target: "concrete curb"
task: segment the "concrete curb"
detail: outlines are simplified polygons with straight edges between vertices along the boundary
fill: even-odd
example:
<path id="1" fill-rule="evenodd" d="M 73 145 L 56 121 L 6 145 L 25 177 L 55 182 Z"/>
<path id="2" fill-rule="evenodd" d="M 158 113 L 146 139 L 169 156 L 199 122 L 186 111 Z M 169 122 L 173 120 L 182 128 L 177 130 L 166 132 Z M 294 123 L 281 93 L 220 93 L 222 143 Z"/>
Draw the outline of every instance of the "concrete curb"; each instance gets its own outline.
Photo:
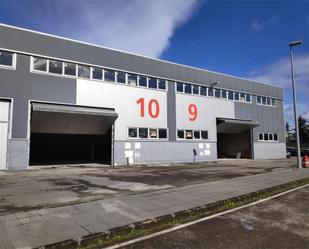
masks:
<path id="1" fill-rule="evenodd" d="M 133 232 L 145 230 L 151 232 L 162 230 L 175 224 L 185 223 L 188 220 L 192 220 L 212 215 L 216 213 L 252 202 L 264 195 L 270 196 L 309 183 L 309 178 L 305 178 L 303 179 L 268 188 L 247 194 L 223 200 L 210 204 L 198 206 L 190 209 L 184 210 L 171 214 L 169 214 L 131 224 L 113 228 L 107 231 L 103 231 L 99 233 L 91 234 L 81 237 L 79 241 L 73 240 L 73 239 L 55 243 L 35 248 L 36 249 L 62 249 L 85 248 L 89 249 L 102 248 L 102 244 L 98 242 L 107 241 L 114 238 L 125 238 L 130 236 Z M 235 206 L 232 205 L 236 202 Z M 117 242 L 117 239 L 113 241 Z"/>

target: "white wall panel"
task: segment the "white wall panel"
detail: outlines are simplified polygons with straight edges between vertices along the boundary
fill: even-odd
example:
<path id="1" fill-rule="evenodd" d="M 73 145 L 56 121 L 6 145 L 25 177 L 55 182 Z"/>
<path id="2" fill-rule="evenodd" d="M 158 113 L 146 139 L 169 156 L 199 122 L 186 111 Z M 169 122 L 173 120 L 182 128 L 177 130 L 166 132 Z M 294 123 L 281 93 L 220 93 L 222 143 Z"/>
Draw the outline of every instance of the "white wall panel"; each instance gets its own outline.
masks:
<path id="1" fill-rule="evenodd" d="M 107 83 L 77 79 L 77 95 L 76 103 L 80 105 L 102 107 L 115 109 L 119 116 L 115 123 L 115 140 L 123 140 L 127 139 L 127 127 L 144 127 L 167 128 L 167 93 L 164 91 L 153 90 L 127 86 L 114 83 Z M 148 110 L 148 105 L 151 99 L 158 101 L 160 108 L 159 114 L 157 118 L 150 117 Z M 144 117 L 141 117 L 141 105 L 136 103 L 140 98 L 144 98 Z M 156 114 L 154 110 L 152 114 Z M 155 105 L 152 105 L 153 109 Z"/>
<path id="2" fill-rule="evenodd" d="M 177 129 L 183 129 L 208 130 L 209 136 L 209 141 L 216 141 L 216 117 L 229 118 L 235 118 L 235 113 L 234 102 L 226 100 L 196 96 L 192 95 L 180 94 L 176 94 L 176 125 Z M 196 120 L 192 121 L 190 119 L 190 114 L 188 109 L 190 104 L 196 105 L 197 109 L 197 116 Z"/>
<path id="3" fill-rule="evenodd" d="M 0 100 L 0 170 L 4 170 L 6 169 L 7 155 L 8 132 L 9 118 L 9 111 L 10 103 L 8 102 L 1 102 Z"/>

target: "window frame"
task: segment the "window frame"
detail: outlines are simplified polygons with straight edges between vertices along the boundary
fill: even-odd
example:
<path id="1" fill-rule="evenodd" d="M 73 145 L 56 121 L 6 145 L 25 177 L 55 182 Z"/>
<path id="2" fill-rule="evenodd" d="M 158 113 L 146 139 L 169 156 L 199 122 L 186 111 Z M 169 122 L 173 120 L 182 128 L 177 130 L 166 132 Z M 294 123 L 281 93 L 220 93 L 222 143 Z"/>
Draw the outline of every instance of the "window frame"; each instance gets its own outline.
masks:
<path id="1" fill-rule="evenodd" d="M 167 86 L 167 80 L 159 78 L 157 80 L 157 89 L 162 90 L 166 90 Z M 162 88 L 160 87 L 161 83 L 161 81 L 164 82 L 164 88 Z"/>
<path id="2" fill-rule="evenodd" d="M 139 75 L 138 76 L 138 81 L 137 85 L 140 87 L 144 88 L 148 88 L 148 77 L 147 76 Z M 146 85 L 145 86 L 141 85 L 140 84 L 140 79 L 141 77 L 146 79 Z"/>
<path id="3" fill-rule="evenodd" d="M 49 63 L 49 59 L 43 57 L 35 56 L 31 56 L 30 71 L 31 72 L 42 73 L 47 74 L 48 72 Z M 34 59 L 37 58 L 41 58 L 46 60 L 46 70 L 44 71 L 34 69 Z"/>
<path id="4" fill-rule="evenodd" d="M 138 139 L 138 128 L 136 127 L 128 127 L 127 130 L 127 138 L 130 139 Z M 129 134 L 129 130 L 131 129 L 135 129 L 136 131 L 136 137 L 130 137 Z"/>
<path id="5" fill-rule="evenodd" d="M 183 129 L 178 129 L 177 128 L 176 133 L 177 140 L 185 140 L 185 130 Z M 178 132 L 183 132 L 183 136 L 181 139 L 178 135 Z"/>
<path id="6" fill-rule="evenodd" d="M 91 80 L 102 81 L 104 81 L 104 69 L 99 67 L 91 67 L 91 71 L 90 76 L 91 76 Z M 102 74 L 102 78 L 101 79 L 97 79 L 93 78 L 93 72 L 98 69 L 101 70 Z"/>
<path id="7" fill-rule="evenodd" d="M 264 133 L 258 133 L 258 141 L 264 141 Z M 261 134 L 262 138 L 261 140 L 260 136 Z"/>
<path id="8" fill-rule="evenodd" d="M 12 70 L 16 70 L 16 69 L 17 53 L 6 50 L 1 49 L 0 52 L 2 51 L 3 52 L 11 53 L 12 55 L 12 65 L 6 65 L 0 64 L 0 68 Z M 44 72 L 42 71 L 37 71 L 40 72 Z M 41 58 L 43 58 L 42 56 Z M 32 63 L 32 60 L 31 61 Z"/>
<path id="9" fill-rule="evenodd" d="M 75 77 L 73 78 L 77 77 L 77 73 L 78 69 L 77 70 L 78 64 L 69 62 L 63 61 L 62 66 L 63 64 L 62 69 L 62 75 L 68 77 Z M 65 64 L 70 64 L 75 65 L 75 75 L 66 74 L 65 71 Z"/>
<path id="10" fill-rule="evenodd" d="M 127 83 L 127 73 L 120 71 L 115 71 L 115 82 L 118 84 L 126 85 Z M 120 74 L 124 74 L 124 82 L 122 82 L 118 81 L 118 75 Z"/>
<path id="11" fill-rule="evenodd" d="M 200 86 L 198 85 L 192 85 L 192 94 L 195 95 L 200 95 Z M 194 89 L 197 89 L 197 93 L 194 92 Z"/>
<path id="12" fill-rule="evenodd" d="M 65 75 L 63 74 L 64 62 L 59 60 L 53 59 L 49 59 L 48 62 L 47 73 L 53 75 L 57 75 L 57 76 L 61 75 Z M 61 65 L 61 73 L 56 73 L 50 72 L 50 61 L 55 61 L 60 63 Z"/>
<path id="13" fill-rule="evenodd" d="M 138 85 L 138 74 L 132 73 L 127 73 L 127 85 L 130 86 L 137 87 Z M 135 83 L 131 83 L 130 80 L 131 82 L 130 77 L 131 75 L 135 75 L 136 76 L 136 80 Z"/>
<path id="14" fill-rule="evenodd" d="M 193 139 L 196 140 L 201 140 L 201 130 L 193 130 Z M 196 138 L 195 136 L 195 132 L 198 132 L 199 134 L 199 138 Z"/>
<path id="15" fill-rule="evenodd" d="M 143 127 L 137 127 L 138 131 L 138 139 L 149 139 L 149 128 Z M 146 129 L 147 131 L 147 137 L 140 137 L 140 129 Z"/>
<path id="16" fill-rule="evenodd" d="M 153 77 L 147 77 L 147 80 L 148 84 L 147 85 L 149 89 L 158 89 L 158 82 L 157 78 Z M 150 87 L 150 83 L 152 80 L 154 84 L 155 82 L 155 87 Z"/>
<path id="17" fill-rule="evenodd" d="M 209 140 L 209 131 L 207 130 L 201 130 L 200 132 L 201 136 L 201 140 Z M 205 132 L 206 132 L 207 136 L 207 138 L 203 138 L 202 133 Z"/>
<path id="18" fill-rule="evenodd" d="M 189 83 L 184 83 L 184 93 L 187 94 L 191 95 L 193 91 L 193 85 Z M 190 93 L 188 92 L 186 92 L 186 87 L 189 86 L 190 86 Z"/>

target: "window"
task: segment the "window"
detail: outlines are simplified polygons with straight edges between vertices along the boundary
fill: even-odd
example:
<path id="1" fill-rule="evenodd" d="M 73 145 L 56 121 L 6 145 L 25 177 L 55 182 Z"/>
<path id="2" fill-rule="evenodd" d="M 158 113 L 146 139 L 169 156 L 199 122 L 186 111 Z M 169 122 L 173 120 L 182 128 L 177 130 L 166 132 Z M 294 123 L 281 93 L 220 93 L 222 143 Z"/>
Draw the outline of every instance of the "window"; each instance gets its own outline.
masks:
<path id="1" fill-rule="evenodd" d="M 214 89 L 215 93 L 215 97 L 218 98 L 222 97 L 221 96 L 220 89 Z"/>
<path id="2" fill-rule="evenodd" d="M 228 94 L 228 99 L 230 100 L 234 100 L 234 96 L 233 91 L 229 91 Z"/>
<path id="3" fill-rule="evenodd" d="M 152 138 L 157 138 L 158 137 L 157 130 L 158 129 L 149 129 L 149 137 Z"/>
<path id="4" fill-rule="evenodd" d="M 271 105 L 271 99 L 269 98 L 267 98 L 267 105 Z"/>
<path id="5" fill-rule="evenodd" d="M 200 88 L 200 95 L 206 96 L 207 94 L 207 88 L 203 86 L 201 87 Z"/>
<path id="6" fill-rule="evenodd" d="M 208 96 L 209 96 L 213 97 L 214 95 L 214 89 L 212 88 L 208 88 Z"/>
<path id="7" fill-rule="evenodd" d="M 278 134 L 275 133 L 274 136 L 274 141 L 278 141 Z"/>
<path id="8" fill-rule="evenodd" d="M 153 89 L 157 89 L 157 79 L 155 78 L 149 78 L 148 81 L 148 87 Z"/>
<path id="9" fill-rule="evenodd" d="M 139 86 L 147 87 L 147 77 L 141 76 L 139 76 Z"/>
<path id="10" fill-rule="evenodd" d="M 126 73 L 122 72 L 117 72 L 117 78 L 116 76 L 117 80 L 115 80 L 119 83 L 121 83 L 125 84 L 126 82 Z"/>
<path id="11" fill-rule="evenodd" d="M 167 137 L 167 130 L 165 129 L 159 129 L 159 138 L 162 139 L 166 139 Z"/>
<path id="12" fill-rule="evenodd" d="M 139 128 L 139 138 L 148 138 L 148 129 L 146 128 Z"/>
<path id="13" fill-rule="evenodd" d="M 49 73 L 60 74 L 62 74 L 62 62 L 60 61 L 53 60 L 49 60 Z"/>
<path id="14" fill-rule="evenodd" d="M 273 141 L 273 134 L 271 133 L 269 133 L 269 140 L 272 141 Z"/>
<path id="15" fill-rule="evenodd" d="M 223 99 L 226 99 L 227 97 L 227 91 L 225 90 L 221 90 L 221 94 Z"/>
<path id="16" fill-rule="evenodd" d="M 184 139 L 184 130 L 178 130 L 177 133 L 178 138 L 180 139 Z"/>
<path id="17" fill-rule="evenodd" d="M 263 133 L 259 133 L 259 139 L 258 137 L 259 141 L 263 141 L 264 140 L 264 136 Z"/>
<path id="18" fill-rule="evenodd" d="M 200 131 L 194 131 L 194 139 L 200 139 Z"/>
<path id="19" fill-rule="evenodd" d="M 159 79 L 158 82 L 158 88 L 164 90 L 166 89 L 166 81 L 162 79 Z"/>
<path id="20" fill-rule="evenodd" d="M 181 83 L 177 82 L 176 87 L 177 92 L 183 92 L 183 83 Z"/>
<path id="21" fill-rule="evenodd" d="M 272 99 L 272 106 L 276 106 L 276 99 Z"/>
<path id="22" fill-rule="evenodd" d="M 64 74 L 67 75 L 72 76 L 76 76 L 76 67 L 77 65 L 72 63 L 68 63 L 64 62 L 63 64 L 64 68 Z"/>
<path id="23" fill-rule="evenodd" d="M 240 97 L 238 92 L 235 92 L 234 95 L 234 99 L 235 101 L 239 101 L 239 99 Z"/>
<path id="24" fill-rule="evenodd" d="M 131 138 L 137 138 L 137 128 L 129 128 L 128 131 L 128 137 Z"/>
<path id="25" fill-rule="evenodd" d="M 113 82 L 115 82 L 115 71 L 111 70 L 106 70 L 105 68 L 104 73 L 104 81 Z"/>
<path id="26" fill-rule="evenodd" d="M 256 98 L 257 98 L 256 102 L 257 100 L 257 104 L 261 104 L 262 103 L 262 99 L 261 96 L 257 96 Z"/>
<path id="27" fill-rule="evenodd" d="M 264 141 L 268 141 L 269 140 L 268 133 L 264 133 Z"/>
<path id="28" fill-rule="evenodd" d="M 188 139 L 193 139 L 193 137 L 192 130 L 186 130 L 185 133 L 185 138 Z"/>
<path id="29" fill-rule="evenodd" d="M 243 93 L 240 93 L 240 100 L 241 102 L 245 102 L 245 95 L 247 94 Z"/>
<path id="30" fill-rule="evenodd" d="M 103 79 L 103 70 L 101 68 L 97 68 L 93 67 L 92 70 L 92 79 L 101 80 Z"/>
<path id="31" fill-rule="evenodd" d="M 186 84 L 185 83 L 184 88 L 185 93 L 191 94 L 192 92 L 192 85 L 190 84 Z"/>
<path id="32" fill-rule="evenodd" d="M 0 51 L 0 65 L 1 65 L 9 67 L 13 67 L 13 55 L 14 57 L 13 53 L 5 51 Z"/>
<path id="33" fill-rule="evenodd" d="M 88 66 L 83 66 L 79 65 L 78 68 L 78 77 L 85 78 L 90 78 L 90 67 Z"/>
<path id="34" fill-rule="evenodd" d="M 34 57 L 33 60 L 33 69 L 37 71 L 41 71 L 46 72 L 47 70 L 47 59 L 40 58 L 36 57 Z M 1 58 L 0 60 L 0 65 L 1 63 Z"/>
<path id="35" fill-rule="evenodd" d="M 266 105 L 266 97 L 262 97 L 262 104 L 265 105 Z"/>
<path id="36" fill-rule="evenodd" d="M 193 94 L 197 94 L 198 96 L 199 92 L 199 86 L 195 85 L 193 85 Z"/>
<path id="37" fill-rule="evenodd" d="M 128 74 L 128 84 L 132 86 L 137 86 L 137 75 L 135 74 Z"/>
<path id="38" fill-rule="evenodd" d="M 201 138 L 204 139 L 208 139 L 208 131 L 201 131 Z"/>
<path id="39" fill-rule="evenodd" d="M 250 94 L 246 94 L 246 102 L 251 102 L 251 95 Z"/>

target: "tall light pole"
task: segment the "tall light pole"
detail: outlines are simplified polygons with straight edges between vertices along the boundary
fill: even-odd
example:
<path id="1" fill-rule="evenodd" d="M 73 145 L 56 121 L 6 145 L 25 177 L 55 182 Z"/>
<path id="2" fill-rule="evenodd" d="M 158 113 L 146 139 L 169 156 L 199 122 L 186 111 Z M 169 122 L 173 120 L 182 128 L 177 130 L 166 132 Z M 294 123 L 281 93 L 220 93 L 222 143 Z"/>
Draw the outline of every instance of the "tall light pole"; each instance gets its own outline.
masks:
<path id="1" fill-rule="evenodd" d="M 304 43 L 301 41 L 294 41 L 290 43 L 289 44 L 290 48 L 291 66 L 292 87 L 293 95 L 293 99 L 294 115 L 294 119 L 296 136 L 297 154 L 297 164 L 299 168 L 302 168 L 301 161 L 301 154 L 300 145 L 299 132 L 298 121 L 297 117 L 296 98 L 296 92 L 295 81 L 294 70 L 293 51 L 293 47 L 296 46 L 301 45 Z"/>

